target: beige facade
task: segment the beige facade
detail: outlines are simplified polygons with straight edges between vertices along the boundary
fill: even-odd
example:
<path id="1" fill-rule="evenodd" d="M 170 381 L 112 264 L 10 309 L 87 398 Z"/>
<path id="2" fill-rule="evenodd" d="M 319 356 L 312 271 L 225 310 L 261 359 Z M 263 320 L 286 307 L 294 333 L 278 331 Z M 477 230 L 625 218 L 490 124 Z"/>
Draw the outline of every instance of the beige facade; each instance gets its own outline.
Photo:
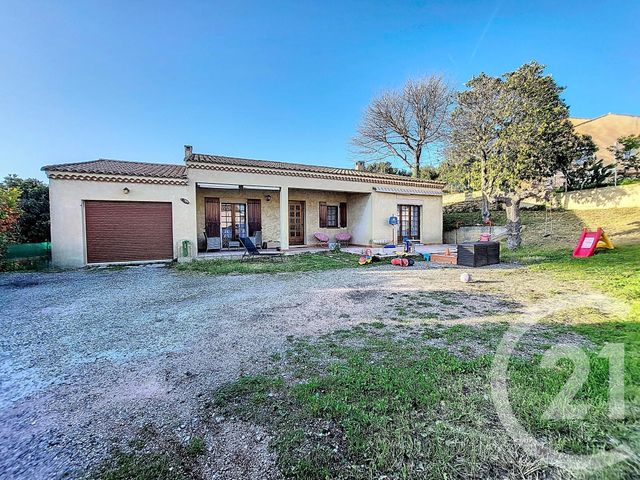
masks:
<path id="1" fill-rule="evenodd" d="M 237 164 L 223 157 L 226 163 L 187 161 L 184 170 L 164 172 L 162 177 L 135 175 L 139 172 L 155 172 L 153 164 L 132 164 L 128 162 L 102 161 L 44 167 L 50 179 L 52 245 L 53 263 L 60 267 L 80 267 L 87 264 L 87 248 L 85 236 L 84 202 L 89 200 L 171 202 L 172 214 L 174 259 L 182 255 L 181 244 L 187 239 L 192 245 L 191 253 L 194 257 L 205 243 L 205 197 L 216 197 L 223 203 L 245 203 L 250 199 L 260 199 L 262 240 L 289 250 L 289 201 L 304 201 L 304 244 L 317 245 L 314 233 L 324 231 L 332 240 L 339 231 L 348 231 L 352 234 L 351 244 L 364 245 L 393 241 L 393 230 L 389 223 L 389 216 L 398 212 L 398 205 L 415 205 L 420 207 L 420 242 L 425 243 L 442 243 L 442 184 L 389 175 L 368 174 L 350 170 L 256 161 L 247 166 L 239 158 Z M 320 201 L 332 206 L 346 204 L 347 224 L 345 228 L 319 228 Z"/>
<path id="2" fill-rule="evenodd" d="M 618 138 L 631 135 L 640 135 L 640 116 L 615 114 L 609 113 L 593 119 L 571 118 L 570 120 L 573 124 L 576 132 L 585 135 L 591 136 L 598 149 L 596 156 L 603 159 L 605 166 L 615 162 L 614 154 L 608 149 L 616 146 Z"/>
<path id="3" fill-rule="evenodd" d="M 179 185 L 161 185 L 112 181 L 95 181 L 50 179 L 49 184 L 51 227 L 52 261 L 55 266 L 62 268 L 73 268 L 86 265 L 86 254 L 84 208 L 84 201 L 97 200 L 171 202 L 172 208 L 174 255 L 178 256 L 179 246 L 183 240 L 194 241 L 195 223 L 192 205 L 195 201 L 193 189 Z M 189 199 L 190 204 L 182 203 L 181 198 Z M 124 193 L 124 188 L 128 188 L 128 193 Z M 104 176 L 113 180 L 115 177 Z"/>

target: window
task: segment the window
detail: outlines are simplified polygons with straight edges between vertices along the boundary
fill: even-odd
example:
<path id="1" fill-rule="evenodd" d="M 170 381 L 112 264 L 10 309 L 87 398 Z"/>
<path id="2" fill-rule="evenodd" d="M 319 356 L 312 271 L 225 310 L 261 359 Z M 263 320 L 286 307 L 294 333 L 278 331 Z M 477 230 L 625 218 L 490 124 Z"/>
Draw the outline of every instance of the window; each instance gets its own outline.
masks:
<path id="1" fill-rule="evenodd" d="M 338 206 L 327 206 L 327 220 L 326 224 L 327 228 L 338 228 Z"/>

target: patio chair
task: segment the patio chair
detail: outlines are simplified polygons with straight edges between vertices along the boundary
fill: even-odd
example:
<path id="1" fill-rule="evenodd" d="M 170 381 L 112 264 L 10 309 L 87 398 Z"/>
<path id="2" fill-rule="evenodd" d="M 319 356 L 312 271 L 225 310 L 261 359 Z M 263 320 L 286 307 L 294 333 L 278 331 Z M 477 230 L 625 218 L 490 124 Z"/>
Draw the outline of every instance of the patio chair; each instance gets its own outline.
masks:
<path id="1" fill-rule="evenodd" d="M 335 237 L 336 241 L 342 246 L 343 243 L 346 243 L 347 247 L 349 244 L 349 242 L 352 236 L 351 236 L 350 232 L 346 231 L 336 233 Z"/>
<path id="2" fill-rule="evenodd" d="M 271 259 L 276 258 L 283 259 L 283 252 L 267 252 L 258 250 L 254 243 L 247 237 L 240 237 L 239 239 L 241 243 L 245 248 L 245 252 L 240 260 L 244 260 L 246 258 L 267 258 Z"/>
<path id="3" fill-rule="evenodd" d="M 204 234 L 204 235 L 206 243 L 206 247 L 205 252 L 207 252 L 211 250 L 221 250 L 222 246 L 222 242 L 220 237 L 208 237 L 205 229 Z"/>
<path id="4" fill-rule="evenodd" d="M 328 246 L 329 236 L 324 233 L 320 232 L 316 232 L 315 234 L 314 232 L 314 237 L 319 241 L 322 246 Z"/>

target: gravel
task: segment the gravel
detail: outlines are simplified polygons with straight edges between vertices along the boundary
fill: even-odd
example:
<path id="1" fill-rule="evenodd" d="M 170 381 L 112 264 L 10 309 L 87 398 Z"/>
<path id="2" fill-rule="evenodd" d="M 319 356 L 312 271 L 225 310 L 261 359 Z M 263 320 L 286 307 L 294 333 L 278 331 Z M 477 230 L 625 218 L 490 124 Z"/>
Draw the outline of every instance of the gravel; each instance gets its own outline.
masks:
<path id="1" fill-rule="evenodd" d="M 246 374 L 261 371 L 268 363 L 271 354 L 287 350 L 287 337 L 314 336 L 367 321 L 392 319 L 403 296 L 430 290 L 472 289 L 495 296 L 497 303 L 502 301 L 497 292 L 500 283 L 512 284 L 514 279 L 501 279 L 505 270 L 475 270 L 476 284 L 460 284 L 458 269 L 429 269 L 423 262 L 408 270 L 389 266 L 319 272 L 214 276 L 184 273 L 165 267 L 143 266 L 114 270 L 86 270 L 57 273 L 17 273 L 0 275 L 1 332 L 0 349 L 0 478 L 77 478 L 106 457 L 114 446 L 125 446 L 146 425 L 185 441 L 202 430 L 198 414 L 204 402 L 220 385 Z M 215 432 L 206 431 L 207 457 L 203 460 L 208 478 L 256 478 L 278 478 L 274 456 L 268 449 L 269 433 L 233 419 L 225 419 Z"/>
<path id="2" fill-rule="evenodd" d="M 144 266 L 119 270 L 86 270 L 57 273 L 0 274 L 0 302 L 2 306 L 0 356 L 0 478 L 50 478 L 65 474 L 75 478 L 106 456 L 114 445 L 124 445 L 145 425 L 152 424 L 168 433 L 189 430 L 203 399 L 217 387 L 243 374 L 260 370 L 273 352 L 284 352 L 288 336 L 315 335 L 371 319 L 371 309 L 345 295 L 360 288 L 370 288 L 375 275 L 371 269 L 265 275 L 208 276 L 181 273 L 166 267 Z M 256 449 L 256 456 L 267 455 L 266 449 Z M 238 471 L 236 467 L 221 467 L 222 471 Z M 217 478 L 243 478 L 233 474 Z"/>

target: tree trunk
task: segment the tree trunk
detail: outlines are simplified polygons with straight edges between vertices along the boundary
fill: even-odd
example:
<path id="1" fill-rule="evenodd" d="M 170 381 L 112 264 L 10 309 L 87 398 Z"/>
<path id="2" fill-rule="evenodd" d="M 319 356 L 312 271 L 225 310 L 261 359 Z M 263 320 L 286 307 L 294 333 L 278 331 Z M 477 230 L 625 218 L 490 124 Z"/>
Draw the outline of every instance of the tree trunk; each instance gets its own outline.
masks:
<path id="1" fill-rule="evenodd" d="M 414 155 L 414 162 L 412 170 L 412 176 L 416 178 L 420 178 L 420 167 L 421 153 L 421 149 L 417 148 Z"/>
<path id="2" fill-rule="evenodd" d="M 489 224 L 491 218 L 490 205 L 488 196 L 485 192 L 484 190 L 480 193 L 482 193 L 481 203 L 481 207 L 482 219 L 484 224 Z"/>
<path id="3" fill-rule="evenodd" d="M 482 219 L 484 224 L 489 224 L 491 217 L 490 209 L 489 200 L 487 193 L 487 177 L 486 156 L 484 152 L 481 161 L 481 191 L 482 195 L 481 204 Z"/>
<path id="4" fill-rule="evenodd" d="M 521 198 L 508 197 L 504 202 L 506 209 L 507 220 L 506 225 L 508 237 L 507 238 L 507 247 L 513 251 L 521 246 L 521 231 L 520 208 Z"/>

